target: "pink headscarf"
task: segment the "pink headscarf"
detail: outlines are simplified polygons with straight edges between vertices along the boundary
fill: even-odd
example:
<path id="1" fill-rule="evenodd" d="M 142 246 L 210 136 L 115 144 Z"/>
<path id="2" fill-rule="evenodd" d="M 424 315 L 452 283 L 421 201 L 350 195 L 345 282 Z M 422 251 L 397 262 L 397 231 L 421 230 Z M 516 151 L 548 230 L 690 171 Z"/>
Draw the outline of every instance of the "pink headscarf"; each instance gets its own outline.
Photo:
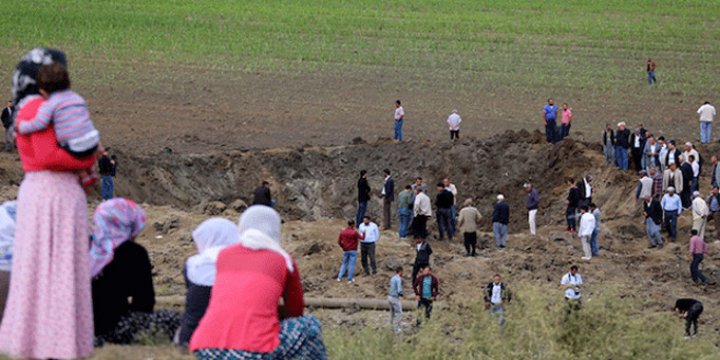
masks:
<path id="1" fill-rule="evenodd" d="M 122 198 L 116 198 L 101 203 L 97 208 L 94 215 L 95 228 L 91 237 L 91 244 L 89 253 L 91 278 L 97 276 L 102 270 L 107 265 L 113 260 L 114 250 L 126 241 L 134 239 L 143 231 L 146 219 L 145 212 L 139 205 L 132 201 Z"/>

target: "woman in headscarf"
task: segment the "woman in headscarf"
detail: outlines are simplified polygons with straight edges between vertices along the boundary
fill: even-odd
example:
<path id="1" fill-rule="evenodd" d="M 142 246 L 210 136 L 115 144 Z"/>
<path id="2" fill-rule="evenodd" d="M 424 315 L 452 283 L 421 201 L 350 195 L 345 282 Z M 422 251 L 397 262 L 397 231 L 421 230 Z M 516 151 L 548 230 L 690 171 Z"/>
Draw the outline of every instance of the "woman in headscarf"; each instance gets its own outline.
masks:
<path id="1" fill-rule="evenodd" d="M 67 359 L 87 357 L 92 354 L 93 336 L 92 304 L 87 253 L 88 226 L 86 197 L 75 171 L 90 168 L 94 163 L 94 158 L 76 159 L 58 146 L 53 126 L 43 131 L 26 136 L 18 135 L 16 142 L 25 174 L 18 196 L 16 243 L 13 256 L 12 279 L 4 317 L 0 329 L 0 352 L 19 358 L 44 358 Z M 33 120 L 44 99 L 39 96 L 36 79 L 39 66 L 55 63 L 67 65 L 64 53 L 56 50 L 37 48 L 26 54 L 18 65 L 13 76 L 13 87 L 15 123 Z"/>
<path id="2" fill-rule="evenodd" d="M 209 306 L 191 340 L 190 347 L 198 359 L 327 359 L 319 321 L 311 316 L 303 316 L 304 304 L 302 287 L 297 267 L 290 255 L 281 246 L 281 220 L 276 211 L 268 206 L 252 206 L 241 216 L 238 230 L 240 243 L 221 251 L 217 261 L 217 273 Z M 284 305 L 278 305 L 281 298 Z"/>
<path id="3" fill-rule="evenodd" d="M 15 240 L 15 231 L 17 204 L 17 201 L 8 201 L 0 205 L 0 320 L 2 319 L 9 289 L 14 244 Z"/>
<path id="4" fill-rule="evenodd" d="M 171 340 L 180 323 L 180 313 L 163 310 L 154 313 L 155 297 L 152 276 L 152 266 L 146 249 L 133 240 L 144 230 L 145 220 L 145 211 L 133 201 L 121 198 L 117 198 L 101 203 L 95 211 L 94 222 L 95 228 L 92 235 L 89 255 L 90 271 L 92 278 L 93 309 L 95 320 L 96 345 L 101 345 L 105 342 L 120 344 L 130 344 L 138 342 L 142 337 L 161 338 Z"/>
<path id="5" fill-rule="evenodd" d="M 212 218 L 205 221 L 191 234 L 199 253 L 188 258 L 184 271 L 187 290 L 185 309 L 177 341 L 179 345 L 185 347 L 189 344 L 191 337 L 205 313 L 209 304 L 211 291 L 215 281 L 218 255 L 222 250 L 231 245 L 235 244 L 239 241 L 238 226 L 227 219 L 217 218 Z"/>

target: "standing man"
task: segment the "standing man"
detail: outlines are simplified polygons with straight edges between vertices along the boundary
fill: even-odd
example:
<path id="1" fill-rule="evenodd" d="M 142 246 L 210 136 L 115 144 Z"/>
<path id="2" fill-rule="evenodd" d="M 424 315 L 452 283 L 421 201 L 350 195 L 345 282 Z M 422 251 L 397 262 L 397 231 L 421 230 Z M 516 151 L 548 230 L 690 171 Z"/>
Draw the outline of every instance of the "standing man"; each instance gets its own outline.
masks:
<path id="1" fill-rule="evenodd" d="M 634 133 L 631 136 L 631 142 L 632 146 L 631 149 L 631 153 L 633 161 L 636 171 L 640 171 L 643 167 L 642 161 L 643 157 L 643 153 L 645 146 L 645 140 L 642 134 L 641 128 L 636 128 Z"/>
<path id="2" fill-rule="evenodd" d="M 647 61 L 647 65 L 646 66 L 648 83 L 651 85 L 655 83 L 656 83 L 656 76 L 655 74 L 656 64 L 653 60 L 649 58 Z"/>
<path id="3" fill-rule="evenodd" d="M 684 182 L 683 179 L 683 173 L 677 168 L 677 164 L 673 163 L 665 171 L 663 175 L 663 183 L 662 187 L 663 191 L 667 191 L 669 187 L 672 187 L 678 191 L 682 191 Z"/>
<path id="4" fill-rule="evenodd" d="M 705 285 L 708 283 L 707 279 L 701 271 L 699 267 L 704 258 L 704 256 L 707 252 L 707 245 L 702 237 L 698 235 L 698 231 L 694 229 L 690 232 L 692 236 L 689 243 L 689 257 L 691 261 L 690 268 L 692 281 L 696 284 L 701 284 Z"/>
<path id="5" fill-rule="evenodd" d="M 593 191 L 591 183 L 592 183 L 592 175 L 587 175 L 578 181 L 576 185 L 578 189 L 579 199 L 579 206 L 588 206 L 592 201 L 592 195 Z"/>
<path id="6" fill-rule="evenodd" d="M 447 122 L 449 127 L 450 135 L 450 140 L 459 140 L 460 122 L 461 124 L 462 120 L 458 113 L 456 109 L 454 109 L 449 117 L 448 116 Z"/>
<path id="7" fill-rule="evenodd" d="M 526 207 L 528 211 L 528 220 L 530 232 L 532 236 L 536 236 L 536 217 L 539 206 L 540 201 L 540 197 L 538 191 L 530 182 L 524 184 L 524 188 L 526 192 Z"/>
<path id="8" fill-rule="evenodd" d="M 450 191 L 453 196 L 453 204 L 451 208 L 451 218 L 452 232 L 455 233 L 457 229 L 457 205 L 458 191 L 456 186 L 452 183 L 450 181 L 449 177 L 445 177 L 443 180 L 443 184 L 446 190 Z"/>
<path id="9" fill-rule="evenodd" d="M 421 191 L 426 194 L 428 193 L 428 188 L 422 177 L 417 177 L 414 184 L 411 185 L 411 186 L 413 193 L 417 193 L 416 192 L 419 187 Z"/>
<path id="10" fill-rule="evenodd" d="M 709 208 L 710 214 L 708 218 L 713 220 L 715 225 L 715 234 L 714 236 L 715 240 L 720 240 L 720 190 L 717 186 L 713 186 L 712 190 L 707 202 Z"/>
<path id="11" fill-rule="evenodd" d="M 549 97 L 547 105 L 544 106 L 543 111 L 543 120 L 545 125 L 546 139 L 547 143 L 551 143 L 553 144 L 557 142 L 557 129 L 556 120 L 558 108 L 554 103 L 553 99 Z"/>
<path id="12" fill-rule="evenodd" d="M 563 103 L 562 108 L 562 114 L 560 132 L 559 139 L 561 140 L 568 136 L 569 136 L 571 126 L 572 110 L 573 109 L 569 108 L 567 103 Z"/>
<path id="13" fill-rule="evenodd" d="M 662 197 L 661 206 L 664 212 L 665 226 L 670 237 L 670 242 L 675 242 L 677 235 L 677 216 L 682 213 L 682 202 L 679 196 L 675 194 L 675 189 L 672 187 L 667 187 L 667 193 Z"/>
<path id="14" fill-rule="evenodd" d="M 5 132 L 4 135 L 4 143 L 6 151 L 12 151 L 15 146 L 14 134 L 13 129 L 13 115 L 14 109 L 12 105 L 12 100 L 9 100 L 6 107 L 2 110 L 1 119 L 2 124 Z"/>
<path id="15" fill-rule="evenodd" d="M 696 338 L 698 331 L 698 320 L 703 311 L 703 305 L 700 301 L 693 299 L 686 298 L 682 299 L 678 299 L 674 307 L 674 311 L 682 318 L 684 318 L 686 322 L 685 327 L 685 339 Z M 694 329 L 692 336 L 690 332 L 692 324 Z"/>
<path id="16" fill-rule="evenodd" d="M 654 182 L 647 174 L 645 170 L 641 170 L 639 173 L 639 179 L 637 188 L 636 193 L 636 199 L 641 200 L 645 199 L 647 197 L 652 195 Z"/>
<path id="17" fill-rule="evenodd" d="M 659 155 L 662 148 L 662 145 L 657 142 L 652 134 L 647 136 L 647 141 L 643 150 L 643 161 L 645 170 L 650 171 L 650 169 L 659 169 L 660 167 Z"/>
<path id="18" fill-rule="evenodd" d="M 695 160 L 699 160 L 700 157 L 699 154 L 691 142 L 686 142 L 684 146 L 684 150 L 682 153 L 682 157 L 684 158 L 685 162 L 693 162 L 691 161 L 690 160 L 690 156 L 693 156 Z"/>
<path id="19" fill-rule="evenodd" d="M 448 239 L 452 242 L 454 234 L 454 230 L 451 223 L 452 211 L 451 207 L 452 207 L 454 200 L 454 196 L 450 191 L 446 189 L 443 183 L 438 183 L 437 186 L 436 204 L 437 210 L 437 219 L 439 234 L 439 239 L 441 242 L 444 238 L 444 234 L 447 233 Z"/>
<path id="20" fill-rule="evenodd" d="M 477 232 L 477 226 L 482 217 L 479 211 L 473 205 L 473 200 L 469 198 L 464 201 L 464 208 L 459 213 L 459 217 L 458 222 L 459 228 L 463 235 L 465 250 L 466 248 L 466 256 L 476 256 Z"/>
<path id="21" fill-rule="evenodd" d="M 507 234 L 507 228 L 509 221 L 509 205 L 506 203 L 503 195 L 499 194 L 497 197 L 497 202 L 494 208 L 492 215 L 493 231 L 496 244 L 496 247 L 503 249 L 506 248 Z"/>
<path id="22" fill-rule="evenodd" d="M 414 217 L 412 225 L 413 234 L 416 239 L 418 238 L 427 239 L 427 220 L 431 217 L 432 211 L 430 198 L 428 196 L 420 187 L 416 187 L 415 193 L 416 191 L 413 209 Z"/>
<path id="23" fill-rule="evenodd" d="M 505 324 L 504 313 L 505 309 L 503 304 L 509 304 L 512 299 L 512 294 L 501 280 L 501 276 L 499 274 L 495 274 L 492 281 L 486 286 L 484 299 L 485 301 L 486 307 L 498 320 L 499 325 L 502 326 Z"/>
<path id="24" fill-rule="evenodd" d="M 98 161 L 98 168 L 100 176 L 101 186 L 101 196 L 102 200 L 111 200 L 114 196 L 114 185 L 113 172 L 114 164 L 112 159 L 109 154 L 110 148 L 105 148 L 102 150 L 102 154 Z"/>
<path id="25" fill-rule="evenodd" d="M 252 205 L 262 205 L 266 206 L 271 207 L 273 206 L 273 202 L 270 188 L 272 187 L 268 181 L 263 181 L 261 185 L 255 189 L 254 193 L 254 197 Z"/>
<path id="26" fill-rule="evenodd" d="M 704 239 L 705 235 L 705 230 L 707 222 L 707 218 L 710 212 L 707 204 L 698 191 L 693 192 L 692 211 L 692 216 L 693 222 L 692 229 L 697 231 L 700 237 Z"/>
<path id="27" fill-rule="evenodd" d="M 402 282 L 403 268 L 400 266 L 395 269 L 396 274 L 391 278 L 388 299 L 391 312 L 390 321 L 390 325 L 394 332 L 399 334 L 401 332 L 402 312 L 402 304 L 401 300 L 404 296 Z"/>
<path id="28" fill-rule="evenodd" d="M 431 266 L 427 266 L 423 269 L 423 273 L 415 279 L 413 286 L 417 301 L 418 301 L 418 309 L 424 308 L 425 316 L 426 319 L 430 319 L 433 303 L 436 299 L 439 293 L 439 282 L 437 278 L 431 274 Z M 418 318 L 418 326 L 420 323 L 420 318 Z"/>
<path id="29" fill-rule="evenodd" d="M 383 200 L 383 230 L 391 229 L 392 202 L 394 201 L 394 181 L 391 176 L 391 173 L 389 169 L 384 169 L 383 171 L 385 178 L 383 186 L 381 193 Z"/>
<path id="30" fill-rule="evenodd" d="M 394 136 L 393 138 L 396 143 L 402 143 L 402 129 L 404 121 L 404 115 L 405 115 L 403 107 L 401 105 L 401 101 L 397 99 L 395 103 L 394 120 Z"/>
<path id="31" fill-rule="evenodd" d="M 644 198 L 643 206 L 646 226 L 646 231 L 649 241 L 649 248 L 658 248 L 662 249 L 664 245 L 661 234 L 661 227 L 663 216 L 663 210 L 661 205 L 657 198 L 648 196 Z"/>
<path id="32" fill-rule="evenodd" d="M 590 244 L 592 256 L 595 257 L 599 256 L 599 245 L 598 241 L 601 230 L 601 211 L 594 203 L 590 203 L 590 208 L 591 212 L 595 219 L 595 227 L 590 239 Z"/>
<path id="33" fill-rule="evenodd" d="M 653 181 L 653 185 L 652 194 L 653 197 L 658 197 L 662 195 L 663 177 L 658 171 L 658 169 L 653 168 L 649 169 L 650 177 Z"/>
<path id="34" fill-rule="evenodd" d="M 371 197 L 371 189 L 368 183 L 367 178 L 367 170 L 360 170 L 360 176 L 357 183 L 358 195 L 358 208 L 356 214 L 356 223 L 358 226 L 361 222 L 367 211 L 367 206 L 369 201 Z"/>
<path id="35" fill-rule="evenodd" d="M 580 196 L 578 188 L 574 183 L 573 178 L 567 178 L 566 183 L 569 188 L 569 192 L 565 202 L 567 206 L 566 210 L 567 230 L 569 232 L 576 232 L 577 228 L 576 225 L 577 209 L 579 206 Z"/>
<path id="36" fill-rule="evenodd" d="M 697 110 L 697 114 L 699 114 L 700 128 L 700 140 L 702 144 L 707 144 L 711 142 L 712 126 L 713 119 L 715 115 L 717 115 L 715 107 L 707 101 Z"/>
<path id="37" fill-rule="evenodd" d="M 683 183 L 682 190 L 677 190 L 680 194 L 683 206 L 684 209 L 688 209 L 691 205 L 692 201 L 692 184 L 694 176 L 694 172 L 691 165 L 685 157 L 680 157 L 680 170 L 682 174 Z"/>
<path id="38" fill-rule="evenodd" d="M 714 154 L 711 158 L 711 162 L 713 166 L 712 170 L 711 179 L 711 187 L 715 187 L 719 186 L 720 178 L 720 168 L 718 165 L 718 157 Z"/>
<path id="39" fill-rule="evenodd" d="M 620 170 L 628 170 L 628 150 L 630 147 L 630 131 L 626 127 L 625 122 L 621 122 L 617 124 L 617 130 L 615 134 L 615 139 L 616 161 Z"/>
<path id="40" fill-rule="evenodd" d="M 612 128 L 611 124 L 608 123 L 603 133 L 603 151 L 606 160 L 608 164 L 617 165 L 615 157 L 616 156 L 615 145 L 615 133 Z"/>
<path id="41" fill-rule="evenodd" d="M 677 149 L 675 140 L 670 140 L 667 145 L 667 150 L 664 157 L 662 157 L 666 170 L 672 163 L 676 164 L 676 166 L 680 167 L 680 158 L 682 157 L 682 153 Z"/>
<path id="42" fill-rule="evenodd" d="M 425 238 L 416 237 L 416 242 L 415 246 L 416 254 L 411 277 L 413 286 L 415 285 L 415 281 L 419 272 L 426 267 L 430 266 L 430 257 L 433 253 L 432 249 L 430 245 Z"/>
<path id="43" fill-rule="evenodd" d="M 353 278 L 357 257 L 358 242 L 362 239 L 362 235 L 355 230 L 355 222 L 352 220 L 348 220 L 348 227 L 342 230 L 338 238 L 338 245 L 343 249 L 343 261 L 336 281 L 341 282 L 346 270 L 347 272 L 347 280 L 349 285 L 355 282 Z"/>
<path id="44" fill-rule="evenodd" d="M 659 173 L 661 174 L 665 171 L 666 167 L 666 162 L 668 151 L 668 145 L 665 140 L 664 136 L 659 136 L 657 139 L 658 143 L 660 146 L 659 154 L 658 155 L 658 159 L 660 168 Z"/>
<path id="45" fill-rule="evenodd" d="M 372 222 L 369 216 L 365 216 L 363 219 L 363 223 L 359 226 L 361 249 L 361 262 L 365 276 L 370 275 L 370 268 L 368 265 L 368 256 L 370 259 L 370 265 L 372 269 L 372 273 L 374 276 L 377 272 L 375 251 L 376 249 L 376 243 L 380 236 L 378 226 Z"/>
<path id="46" fill-rule="evenodd" d="M 592 257 L 592 253 L 590 245 L 590 239 L 595 228 L 595 217 L 589 211 L 588 205 L 580 207 L 581 213 L 579 235 L 583 249 L 584 257 L 582 257 L 582 260 L 589 261 Z"/>
<path id="47" fill-rule="evenodd" d="M 569 272 L 562 277 L 561 282 L 560 289 L 564 291 L 564 296 L 568 306 L 568 313 L 582 308 L 582 296 L 581 291 L 583 284 L 582 276 L 578 272 L 578 268 L 576 265 L 572 265 Z"/>
<path id="48" fill-rule="evenodd" d="M 413 210 L 414 206 L 413 199 L 413 194 L 410 185 L 407 185 L 404 190 L 399 193 L 398 198 L 398 213 L 400 224 L 399 232 L 399 236 L 401 239 L 405 239 L 409 231 L 410 225 L 413 215 Z"/>

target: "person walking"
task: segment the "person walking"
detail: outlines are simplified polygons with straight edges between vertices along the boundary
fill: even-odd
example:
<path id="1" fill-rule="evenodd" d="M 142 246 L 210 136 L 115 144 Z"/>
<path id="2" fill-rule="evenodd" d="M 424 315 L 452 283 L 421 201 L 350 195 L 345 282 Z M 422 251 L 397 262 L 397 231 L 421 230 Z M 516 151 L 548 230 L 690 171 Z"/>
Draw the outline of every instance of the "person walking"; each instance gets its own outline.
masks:
<path id="1" fill-rule="evenodd" d="M 569 232 L 576 232 L 577 228 L 576 227 L 577 209 L 579 205 L 580 197 L 579 191 L 574 182 L 573 178 L 567 178 L 566 183 L 569 188 L 569 192 L 565 202 L 567 206 L 566 210 L 567 230 Z"/>
<path id="2" fill-rule="evenodd" d="M 444 240 L 444 235 L 447 234 L 449 240 L 453 241 L 454 232 L 451 221 L 452 213 L 451 208 L 454 202 L 454 196 L 450 191 L 446 189 L 443 183 L 438 183 L 437 186 L 436 204 L 437 210 L 437 221 L 440 241 Z"/>
<path id="3" fill-rule="evenodd" d="M 646 141 L 642 134 L 641 128 L 636 128 L 634 133 L 631 136 L 631 154 L 633 162 L 635 169 L 635 171 L 639 171 L 643 169 L 642 158 L 643 160 L 643 153 L 645 146 Z"/>
<path id="4" fill-rule="evenodd" d="M 432 248 L 428 242 L 423 238 L 416 238 L 416 242 L 415 247 L 416 255 L 413 266 L 411 277 L 414 287 L 416 278 L 421 270 L 430 265 L 430 257 L 433 253 Z"/>
<path id="5" fill-rule="evenodd" d="M 661 234 L 661 227 L 663 216 L 663 209 L 656 197 L 648 196 L 644 198 L 643 208 L 645 219 L 646 231 L 649 242 L 649 248 L 658 248 L 662 249 L 664 245 Z"/>
<path id="6" fill-rule="evenodd" d="M 394 117 L 394 142 L 399 143 L 403 141 L 403 129 L 404 119 L 405 113 L 400 100 L 396 100 L 395 104 Z"/>
<path id="7" fill-rule="evenodd" d="M 391 173 L 389 169 L 384 169 L 383 172 L 385 177 L 383 187 L 381 193 L 383 200 L 383 231 L 391 228 L 392 203 L 394 200 L 394 181 L 391 176 Z"/>
<path id="8" fill-rule="evenodd" d="M 692 209 L 692 216 L 693 222 L 692 229 L 696 230 L 701 238 L 705 238 L 705 230 L 707 223 L 707 219 L 710 213 L 708 206 L 705 200 L 701 197 L 699 192 L 695 191 L 693 194 Z"/>
<path id="9" fill-rule="evenodd" d="M 675 163 L 671 163 L 665 171 L 663 175 L 663 180 L 662 187 L 663 191 L 667 191 L 669 187 L 673 187 L 677 191 L 682 191 L 684 182 L 683 175 L 682 171 L 680 171 Z"/>
<path id="10" fill-rule="evenodd" d="M 557 105 L 554 104 L 554 100 L 552 98 L 548 98 L 548 103 L 544 106 L 543 111 L 543 119 L 545 127 L 546 139 L 547 143 L 555 144 L 558 139 L 556 120 L 558 109 Z"/>
<path id="11" fill-rule="evenodd" d="M 449 127 L 450 135 L 450 139 L 451 141 L 455 140 L 459 140 L 460 124 L 462 120 L 456 109 L 454 109 L 449 117 L 448 116 L 447 122 Z"/>
<path id="12" fill-rule="evenodd" d="M 274 203 L 270 190 L 271 186 L 268 181 L 263 181 L 261 185 L 256 188 L 254 192 L 254 197 L 252 205 L 261 205 L 271 207 L 273 207 Z"/>
<path id="13" fill-rule="evenodd" d="M 439 280 L 432 274 L 430 266 L 426 266 L 423 270 L 421 275 L 417 277 L 413 285 L 414 290 L 418 304 L 418 309 L 424 308 L 425 319 L 430 319 L 434 302 L 439 294 Z M 418 316 L 417 324 L 420 325 L 421 320 Z"/>
<path id="14" fill-rule="evenodd" d="M 608 164 L 617 165 L 616 161 L 615 140 L 615 133 L 612 128 L 611 124 L 608 123 L 603 133 L 603 152 L 605 156 L 605 159 Z"/>
<path id="15" fill-rule="evenodd" d="M 708 281 L 704 274 L 701 271 L 699 267 L 701 262 L 702 262 L 707 251 L 707 245 L 696 229 L 691 229 L 691 236 L 689 244 L 689 257 L 691 261 L 690 267 L 691 277 L 692 281 L 696 284 L 706 285 Z"/>
<path id="16" fill-rule="evenodd" d="M 413 208 L 414 218 L 411 226 L 414 237 L 424 239 L 428 237 L 427 223 L 432 214 L 431 202 L 429 196 L 423 191 L 421 187 L 416 187 Z"/>
<path id="17" fill-rule="evenodd" d="M 670 242 L 675 242 L 677 235 L 677 218 L 683 211 L 682 203 L 679 196 L 675 194 L 675 189 L 672 187 L 667 187 L 667 193 L 663 197 L 661 201 L 661 206 L 663 210 L 664 214 L 665 226 L 668 232 L 670 238 Z"/>
<path id="18" fill-rule="evenodd" d="M 646 65 L 647 77 L 648 83 L 651 85 L 657 83 L 655 71 L 656 69 L 656 64 L 653 60 L 649 58 Z"/>
<path id="19" fill-rule="evenodd" d="M 360 172 L 360 176 L 357 183 L 358 197 L 358 206 L 356 214 L 355 222 L 358 226 L 361 222 L 367 211 L 368 202 L 370 201 L 371 197 L 371 189 L 368 182 L 367 177 L 367 171 L 363 169 Z"/>
<path id="20" fill-rule="evenodd" d="M 102 200 L 111 200 L 114 196 L 114 183 L 113 172 L 114 162 L 110 156 L 109 153 L 110 148 L 104 148 L 98 162 L 98 168 L 100 176 L 101 186 L 101 196 Z"/>
<path id="21" fill-rule="evenodd" d="M 524 184 L 524 188 L 526 192 L 526 208 L 528 211 L 528 221 L 530 233 L 532 236 L 536 236 L 536 219 L 538 208 L 539 208 L 540 198 L 539 194 L 537 190 L 530 182 Z"/>
<path id="22" fill-rule="evenodd" d="M 402 304 L 401 300 L 404 295 L 402 282 L 403 268 L 400 266 L 395 269 L 395 274 L 390 281 L 388 300 L 391 312 L 390 317 L 390 326 L 393 331 L 398 334 L 401 332 L 401 324 L 403 315 L 402 312 Z"/>
<path id="23" fill-rule="evenodd" d="M 714 240 L 720 240 L 720 188 L 717 186 L 713 186 L 711 193 L 707 200 L 708 208 L 709 206 L 710 215 L 708 216 L 708 220 L 712 219 L 714 223 L 715 229 Z"/>
<path id="24" fill-rule="evenodd" d="M 697 114 L 699 114 L 700 128 L 700 140 L 702 144 L 707 144 L 711 142 L 712 134 L 712 127 L 713 119 L 717 114 L 715 107 L 706 100 L 703 105 L 697 110 Z"/>
<path id="25" fill-rule="evenodd" d="M 580 310 L 582 306 L 582 295 L 581 290 L 584 284 L 582 277 L 578 272 L 578 266 L 572 265 L 569 272 L 561 278 L 561 282 L 560 289 L 564 291 L 564 297 L 568 306 L 568 314 L 573 311 Z"/>
<path id="26" fill-rule="evenodd" d="M 413 215 L 413 194 L 410 185 L 407 185 L 403 191 L 398 194 L 398 215 L 400 224 L 399 227 L 399 237 L 404 240 L 408 234 L 410 229 L 410 225 Z"/>
<path id="27" fill-rule="evenodd" d="M 506 248 L 507 234 L 507 228 L 509 221 L 510 210 L 509 206 L 505 201 L 505 197 L 500 193 L 497 197 L 497 201 L 492 214 L 493 231 L 496 245 L 496 247 L 502 249 Z"/>
<path id="28" fill-rule="evenodd" d="M 591 203 L 589 207 L 591 212 L 595 219 L 595 227 L 592 233 L 590 240 L 591 253 L 593 257 L 599 256 L 599 245 L 598 241 L 601 230 L 601 210 L 594 204 L 596 203 Z"/>
<path id="29" fill-rule="evenodd" d="M 469 198 L 464 201 L 464 208 L 459 213 L 459 217 L 458 222 L 459 228 L 463 235 L 465 250 L 466 248 L 466 256 L 476 256 L 477 234 L 477 226 L 482 218 L 481 214 L 473 205 L 473 200 Z"/>
<path id="30" fill-rule="evenodd" d="M 583 206 L 579 209 L 581 210 L 580 226 L 579 235 L 583 249 L 584 257 L 582 257 L 582 260 L 589 261 L 592 257 L 592 253 L 590 245 L 590 239 L 595 228 L 595 218 L 592 213 L 589 212 L 589 208 L 587 206 Z"/>
<path id="31" fill-rule="evenodd" d="M 6 151 L 10 151 L 14 150 L 15 146 L 14 134 L 13 127 L 13 122 L 14 108 L 11 100 L 9 100 L 6 107 L 2 111 L 1 117 L 0 117 L 4 130 L 4 143 Z"/>
<path id="32" fill-rule="evenodd" d="M 380 235 L 378 227 L 375 223 L 371 221 L 370 217 L 366 215 L 363 219 L 363 223 L 359 227 L 361 250 L 361 262 L 365 276 L 370 275 L 371 268 L 374 276 L 377 272 L 375 251 L 376 249 L 376 245 Z M 368 265 L 368 257 L 370 261 L 370 268 Z"/>
<path id="33" fill-rule="evenodd" d="M 347 271 L 347 278 L 348 284 L 354 283 L 354 274 L 357 257 L 358 243 L 363 237 L 355 228 L 355 222 L 352 220 L 348 220 L 348 227 L 342 230 L 338 238 L 338 245 L 343 249 L 343 258 L 337 280 L 340 283 L 346 271 Z"/>
<path id="34" fill-rule="evenodd" d="M 703 311 L 703 305 L 699 300 L 687 298 L 677 299 L 674 308 L 674 310 L 680 317 L 685 319 L 685 339 L 695 338 L 698 334 L 698 320 Z M 691 336 L 691 324 L 694 330 Z"/>
<path id="35" fill-rule="evenodd" d="M 563 140 L 565 137 L 569 136 L 571 126 L 572 110 L 573 109 L 569 108 L 567 103 L 563 103 L 562 108 L 562 114 L 560 131 L 559 140 Z"/>
<path id="36" fill-rule="evenodd" d="M 453 203 L 451 207 L 451 220 L 452 232 L 455 233 L 457 229 L 457 207 L 458 191 L 456 186 L 451 182 L 449 177 L 445 177 L 442 182 L 446 190 L 451 192 L 453 196 Z"/>
<path id="37" fill-rule="evenodd" d="M 648 173 L 644 170 L 639 171 L 639 178 L 635 196 L 635 198 L 641 201 L 648 196 L 652 196 L 654 181 L 646 174 Z"/>
<path id="38" fill-rule="evenodd" d="M 615 134 L 615 140 L 616 160 L 619 170 L 628 170 L 628 150 L 630 147 L 630 131 L 626 127 L 626 122 L 621 122 L 617 124 L 617 130 Z"/>
<path id="39" fill-rule="evenodd" d="M 505 304 L 509 304 L 512 300 L 512 294 L 506 285 L 502 280 L 500 274 L 495 274 L 493 277 L 493 281 L 486 285 L 484 299 L 486 308 L 496 317 L 500 326 L 505 325 Z"/>

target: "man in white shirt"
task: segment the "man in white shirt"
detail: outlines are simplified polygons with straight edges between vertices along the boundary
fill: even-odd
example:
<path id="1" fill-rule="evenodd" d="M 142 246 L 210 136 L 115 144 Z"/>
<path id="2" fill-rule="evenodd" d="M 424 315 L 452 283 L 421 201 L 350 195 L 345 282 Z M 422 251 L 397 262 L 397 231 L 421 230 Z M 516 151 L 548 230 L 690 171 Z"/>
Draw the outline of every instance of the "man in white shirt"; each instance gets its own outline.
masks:
<path id="1" fill-rule="evenodd" d="M 690 163 L 691 162 L 689 158 L 691 156 L 693 156 L 695 160 L 699 160 L 699 153 L 694 148 L 692 143 L 690 142 L 686 142 L 684 146 L 684 151 L 682 152 L 682 156 L 685 161 Z"/>
<path id="2" fill-rule="evenodd" d="M 370 275 L 370 269 L 368 266 L 368 256 L 370 259 L 370 264 L 372 269 L 372 273 L 374 276 L 377 272 L 375 252 L 375 247 L 380 235 L 378 225 L 371 221 L 370 216 L 365 216 L 362 223 L 359 227 L 358 231 L 364 237 L 360 240 L 361 246 L 361 262 L 365 275 Z"/>
<path id="3" fill-rule="evenodd" d="M 564 296 L 569 306 L 569 311 L 578 310 L 582 307 L 582 298 L 581 289 L 583 285 L 583 280 L 581 276 L 578 272 L 578 268 L 576 265 L 572 265 L 569 272 L 562 277 L 560 289 L 564 291 Z"/>
<path id="4" fill-rule="evenodd" d="M 707 144 L 711 142 L 712 123 L 714 117 L 717 113 L 715 107 L 711 105 L 707 100 L 697 111 L 697 114 L 699 114 L 700 128 L 700 138 L 702 144 Z"/>
<path id="5" fill-rule="evenodd" d="M 405 115 L 403 107 L 401 105 L 401 101 L 397 99 L 395 104 L 394 119 L 394 136 L 393 138 L 396 143 L 402 142 L 402 129 L 404 121 L 404 115 Z"/>
<path id="6" fill-rule="evenodd" d="M 431 217 L 432 213 L 431 201 L 427 194 L 419 186 L 415 188 L 416 194 L 413 208 L 414 217 L 411 228 L 415 237 L 423 239 L 427 238 L 427 220 Z"/>
<path id="7" fill-rule="evenodd" d="M 584 257 L 582 257 L 582 260 L 589 261 L 592 256 L 590 244 L 590 238 L 592 234 L 595 229 L 595 217 L 589 211 L 588 206 L 582 206 L 581 209 L 580 227 L 578 231 L 584 253 Z"/>
<path id="8" fill-rule="evenodd" d="M 704 235 L 708 216 L 710 212 L 707 203 L 700 195 L 699 191 L 694 191 L 693 195 L 694 199 L 692 202 L 692 216 L 693 222 L 692 229 L 697 230 L 700 237 L 704 239 Z"/>
<path id="9" fill-rule="evenodd" d="M 447 122 L 449 126 L 450 136 L 450 140 L 459 140 L 460 122 L 461 124 L 462 120 L 458 113 L 456 109 L 454 109 L 449 117 L 448 116 Z"/>

